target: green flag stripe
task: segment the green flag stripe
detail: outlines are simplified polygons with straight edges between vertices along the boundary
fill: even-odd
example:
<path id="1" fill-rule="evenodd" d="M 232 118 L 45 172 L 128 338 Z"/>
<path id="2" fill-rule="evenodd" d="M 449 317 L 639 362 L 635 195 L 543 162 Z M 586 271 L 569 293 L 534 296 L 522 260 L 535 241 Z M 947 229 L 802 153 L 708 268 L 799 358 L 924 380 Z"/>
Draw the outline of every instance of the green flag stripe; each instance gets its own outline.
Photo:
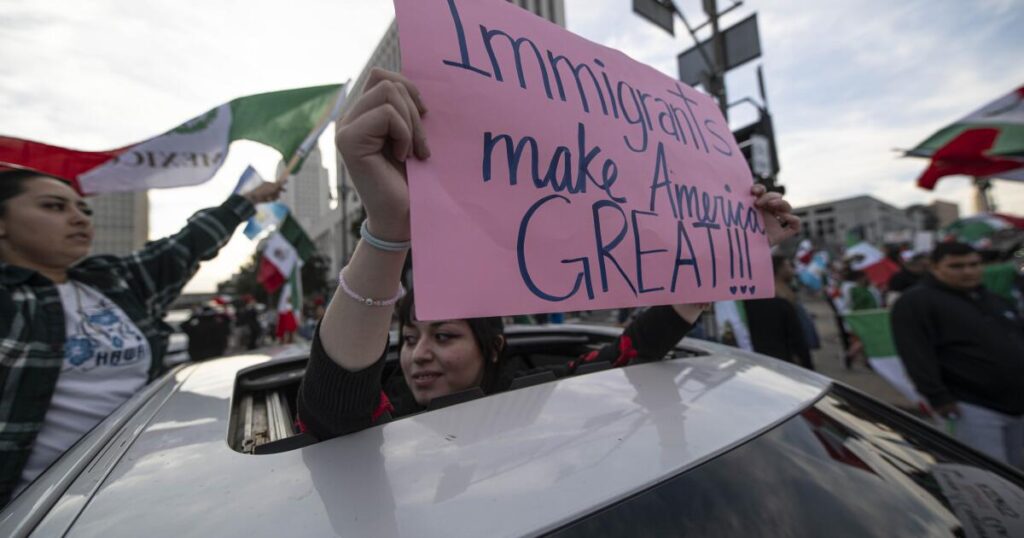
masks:
<path id="1" fill-rule="evenodd" d="M 233 119 L 229 136 L 230 140 L 250 140 L 265 144 L 278 150 L 286 160 L 291 157 L 308 134 L 314 129 L 324 113 L 328 111 L 337 98 L 341 85 L 327 85 L 260 94 L 238 98 L 230 102 Z"/>
<path id="2" fill-rule="evenodd" d="M 878 309 L 849 313 L 844 318 L 850 328 L 860 339 L 864 345 L 866 354 L 871 358 L 879 358 L 896 356 L 897 354 L 891 331 L 889 311 Z"/>
<path id="3" fill-rule="evenodd" d="M 292 214 L 289 212 L 279 226 L 278 231 L 290 244 L 294 246 L 301 261 L 306 262 L 316 251 L 315 245 Z"/>
<path id="4" fill-rule="evenodd" d="M 1000 133 L 993 148 L 987 153 L 991 155 L 1011 156 L 1024 154 L 1024 125 L 1007 123 L 956 123 L 942 129 L 908 152 L 911 155 L 929 157 L 936 151 L 968 129 L 987 128 L 999 129 Z"/>
<path id="5" fill-rule="evenodd" d="M 1016 266 L 1013 262 L 1007 262 L 1005 263 L 986 266 L 983 271 L 983 285 L 990 291 L 1008 300 L 1013 301 L 1013 287 L 1018 274 Z"/>

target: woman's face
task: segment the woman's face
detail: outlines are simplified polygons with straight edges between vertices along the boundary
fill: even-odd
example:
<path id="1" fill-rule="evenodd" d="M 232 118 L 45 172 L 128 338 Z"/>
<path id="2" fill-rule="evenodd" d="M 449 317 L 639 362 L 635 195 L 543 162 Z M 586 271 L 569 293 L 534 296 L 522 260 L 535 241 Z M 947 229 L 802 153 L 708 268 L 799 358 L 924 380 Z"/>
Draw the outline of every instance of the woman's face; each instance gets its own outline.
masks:
<path id="1" fill-rule="evenodd" d="M 481 383 L 485 358 L 477 345 L 469 324 L 464 320 L 450 320 L 446 321 L 426 322 L 415 321 L 403 327 L 403 340 L 400 356 L 400 362 L 406 382 L 419 405 L 426 405 L 434 398 L 447 395 L 477 386 Z"/>
<path id="2" fill-rule="evenodd" d="M 32 268 L 67 268 L 88 254 L 92 244 L 93 230 L 89 206 L 71 187 L 60 181 L 48 178 L 37 178 L 25 182 L 23 193 L 5 201 L 3 214 L 0 218 L 0 258 L 7 263 Z"/>

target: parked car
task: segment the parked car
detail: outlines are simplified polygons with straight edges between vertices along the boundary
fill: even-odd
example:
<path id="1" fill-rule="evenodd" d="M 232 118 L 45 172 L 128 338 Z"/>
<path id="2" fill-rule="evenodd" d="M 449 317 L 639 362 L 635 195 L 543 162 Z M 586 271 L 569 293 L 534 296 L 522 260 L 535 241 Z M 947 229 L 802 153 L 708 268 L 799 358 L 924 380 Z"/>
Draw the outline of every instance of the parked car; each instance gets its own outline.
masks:
<path id="1" fill-rule="evenodd" d="M 163 320 L 170 325 L 174 331 L 169 337 L 168 348 L 164 357 L 164 364 L 169 367 L 189 361 L 190 357 L 188 351 L 189 337 L 182 330 L 181 325 L 190 317 L 191 313 L 189 310 L 171 310 Z"/>
<path id="2" fill-rule="evenodd" d="M 820 375 L 777 360 L 704 341 L 684 339 L 664 361 L 557 378 L 557 374 L 530 376 L 503 393 L 455 403 L 317 444 L 294 430 L 294 400 L 307 352 L 296 346 L 181 366 L 140 393 L 93 430 L 0 514 L 1 536 L 533 536 L 1024 536 L 1024 477 L 908 415 Z M 616 328 L 562 325 L 508 328 L 508 357 L 525 369 L 552 369 L 616 337 Z M 393 338 L 389 367 L 393 370 L 397 349 Z"/>

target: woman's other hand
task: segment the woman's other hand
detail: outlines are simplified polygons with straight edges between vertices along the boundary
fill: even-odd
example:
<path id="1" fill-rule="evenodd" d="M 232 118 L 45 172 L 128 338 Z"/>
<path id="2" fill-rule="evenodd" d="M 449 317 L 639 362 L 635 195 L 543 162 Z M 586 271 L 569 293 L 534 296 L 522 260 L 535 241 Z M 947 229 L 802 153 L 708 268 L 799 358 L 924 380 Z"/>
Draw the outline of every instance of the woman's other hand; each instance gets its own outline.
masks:
<path id="1" fill-rule="evenodd" d="M 784 200 L 781 194 L 774 192 L 769 192 L 762 184 L 754 184 L 750 191 L 756 198 L 754 206 L 764 211 L 766 223 L 766 232 L 770 245 L 774 246 L 799 233 L 801 229 L 801 222 L 800 218 L 792 214 L 792 206 Z"/>

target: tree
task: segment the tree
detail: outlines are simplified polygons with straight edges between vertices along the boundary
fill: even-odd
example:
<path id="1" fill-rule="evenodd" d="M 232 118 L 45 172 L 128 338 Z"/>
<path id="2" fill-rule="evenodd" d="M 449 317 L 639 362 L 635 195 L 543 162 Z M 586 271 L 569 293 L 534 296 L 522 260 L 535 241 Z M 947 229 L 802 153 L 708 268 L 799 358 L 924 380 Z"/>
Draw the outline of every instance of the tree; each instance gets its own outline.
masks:
<path id="1" fill-rule="evenodd" d="M 302 268 L 301 273 L 303 292 L 306 297 L 322 296 L 328 291 L 327 272 L 330 267 L 330 260 L 319 253 L 316 253 L 305 262 Z"/>
<path id="2" fill-rule="evenodd" d="M 266 304 L 269 302 L 269 297 L 265 289 L 257 280 L 259 265 L 262 253 L 257 250 L 249 260 L 242 265 L 238 272 L 233 275 L 229 279 L 218 284 L 217 288 L 219 293 L 228 294 L 237 297 L 245 295 L 251 295 L 259 302 Z"/>
<path id="3" fill-rule="evenodd" d="M 227 294 L 238 297 L 248 294 L 253 296 L 259 302 L 269 304 L 271 298 L 264 287 L 257 279 L 260 262 L 262 255 L 261 251 L 257 251 L 247 262 L 242 265 L 238 272 L 228 279 L 218 284 L 217 289 L 219 293 Z M 301 273 L 304 296 L 309 297 L 323 295 L 328 291 L 327 278 L 327 271 L 331 265 L 329 259 L 319 253 L 315 253 L 303 265 Z"/>

